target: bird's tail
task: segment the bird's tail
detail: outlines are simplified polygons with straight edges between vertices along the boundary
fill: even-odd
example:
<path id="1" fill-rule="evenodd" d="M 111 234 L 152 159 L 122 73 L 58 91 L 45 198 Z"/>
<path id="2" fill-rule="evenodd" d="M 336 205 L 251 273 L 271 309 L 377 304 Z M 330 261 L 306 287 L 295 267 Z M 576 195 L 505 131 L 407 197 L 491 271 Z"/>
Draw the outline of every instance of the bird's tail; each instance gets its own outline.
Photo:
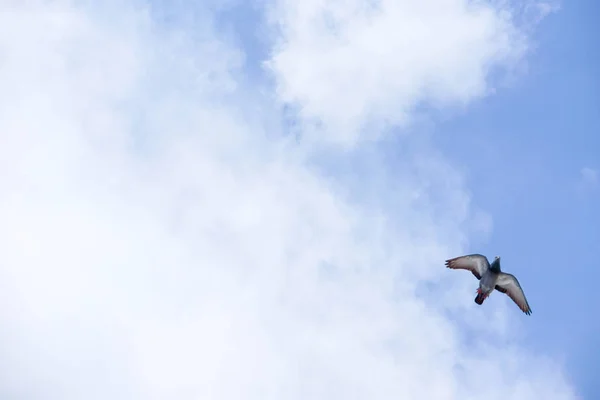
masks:
<path id="1" fill-rule="evenodd" d="M 481 305 L 484 301 L 487 296 L 479 289 L 477 289 L 477 295 L 474 300 L 476 304 Z"/>

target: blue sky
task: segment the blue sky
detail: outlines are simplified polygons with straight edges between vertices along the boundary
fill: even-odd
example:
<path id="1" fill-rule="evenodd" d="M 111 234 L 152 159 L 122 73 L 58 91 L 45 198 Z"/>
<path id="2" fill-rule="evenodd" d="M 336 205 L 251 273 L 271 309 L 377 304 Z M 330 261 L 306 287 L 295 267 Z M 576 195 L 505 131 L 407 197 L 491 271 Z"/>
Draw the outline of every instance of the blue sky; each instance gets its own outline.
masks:
<path id="1" fill-rule="evenodd" d="M 560 11 L 548 17 L 538 28 L 535 35 L 536 48 L 528 61 L 528 72 L 510 87 L 475 105 L 466 114 L 440 125 L 437 135 L 446 153 L 456 162 L 468 169 L 469 183 L 475 202 L 494 217 L 494 228 L 490 239 L 478 247 L 483 254 L 502 254 L 505 269 L 516 273 L 526 287 L 531 304 L 536 304 L 534 317 L 527 324 L 527 345 L 537 349 L 547 349 L 566 358 L 572 378 L 581 388 L 586 399 L 600 397 L 600 387 L 592 372 L 599 368 L 600 322 L 592 316 L 600 306 L 600 300 L 593 295 L 599 275 L 597 268 L 597 244 L 600 237 L 600 193 L 598 185 L 581 190 L 581 169 L 587 167 L 597 169 L 600 164 L 600 105 L 598 72 L 600 67 L 600 49 L 595 42 L 596 30 L 594 16 L 600 12 L 600 5 L 592 0 L 562 3 Z"/>
<path id="2" fill-rule="evenodd" d="M 426 130 L 445 156 L 466 171 L 467 183 L 475 204 L 493 217 L 493 232 L 481 241 L 474 237 L 470 250 L 492 256 L 501 253 L 505 269 L 518 275 L 535 310 L 534 317 L 522 328 L 527 332 L 523 342 L 537 351 L 546 352 L 565 359 L 569 373 L 585 399 L 600 397 L 600 388 L 594 375 L 600 366 L 597 354 L 600 350 L 600 322 L 591 316 L 600 306 L 600 300 L 594 296 L 597 260 L 596 250 L 600 235 L 600 185 L 585 183 L 581 172 L 584 167 L 600 171 L 600 82 L 600 49 L 595 40 L 595 17 L 600 11 L 600 5 L 593 1 L 577 1 L 564 4 L 537 26 L 532 36 L 534 49 L 528 57 L 526 70 L 504 86 L 500 84 L 497 93 L 471 105 L 465 110 L 438 121 Z M 253 21 L 260 16 L 253 7 L 240 7 L 225 15 L 250 54 L 260 59 L 267 52 L 251 32 Z M 338 171 L 335 161 L 326 165 L 331 170 Z M 250 63 L 250 70 L 254 75 L 256 63 Z M 361 163 L 359 157 L 351 163 Z"/>
<path id="3" fill-rule="evenodd" d="M 425 130 L 447 158 L 466 171 L 467 185 L 472 194 L 474 203 L 493 217 L 493 233 L 481 241 L 474 237 L 470 250 L 491 256 L 502 254 L 505 269 L 521 277 L 531 303 L 535 305 L 535 317 L 527 322 L 525 343 L 533 348 L 566 358 L 570 374 L 587 399 L 600 396 L 600 389 L 593 375 L 600 366 L 596 350 L 600 345 L 600 322 L 590 316 L 600 305 L 600 300 L 594 296 L 597 259 L 596 244 L 600 238 L 600 186 L 584 183 L 581 170 L 585 168 L 600 170 L 600 86 L 600 50 L 595 41 L 595 16 L 600 12 L 600 5 L 593 1 L 576 1 L 561 5 L 560 10 L 545 18 L 532 35 L 533 50 L 527 59 L 527 68 L 513 80 L 498 87 L 497 93 L 471 105 L 466 109 L 436 122 Z M 251 33 L 253 21 L 260 16 L 253 7 L 241 6 L 224 14 L 250 55 L 259 60 L 266 54 L 263 35 Z M 337 170 L 336 162 L 326 163 L 329 170 Z M 250 70 L 254 75 L 256 63 L 250 62 Z M 351 163 L 361 163 L 359 157 Z"/>
<path id="4" fill-rule="evenodd" d="M 536 14 L 547 2 L 528 0 L 529 12 L 510 2 L 314 0 L 303 2 L 280 0 L 251 4 L 239 1 L 138 1 L 89 4 L 82 2 L 0 3 L 0 213 L 0 323 L 7 327 L 0 341 L 0 397 L 33 400 L 49 398 L 180 399 L 463 399 L 469 398 L 574 400 L 600 397 L 594 373 L 598 365 L 600 323 L 593 317 L 600 303 L 595 294 L 595 246 L 599 238 L 600 166 L 598 52 L 594 25 L 600 6 L 593 1 L 570 2 L 538 21 Z M 472 252 L 502 256 L 504 270 L 518 276 L 534 312 L 527 317 L 505 296 L 497 292 L 480 307 L 473 302 L 477 283 L 469 273 L 444 269 L 444 259 Z M 498 378 L 490 392 L 488 377 Z"/>

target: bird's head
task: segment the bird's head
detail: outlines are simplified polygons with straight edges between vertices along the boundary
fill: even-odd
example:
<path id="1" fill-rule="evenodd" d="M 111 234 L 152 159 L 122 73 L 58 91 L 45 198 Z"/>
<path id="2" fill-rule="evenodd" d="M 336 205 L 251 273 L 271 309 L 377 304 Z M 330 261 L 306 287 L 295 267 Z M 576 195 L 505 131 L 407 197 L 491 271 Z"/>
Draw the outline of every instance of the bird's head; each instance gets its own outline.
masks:
<path id="1" fill-rule="evenodd" d="M 493 261 L 491 265 L 490 266 L 491 269 L 498 272 L 500 271 L 500 256 L 495 256 Z"/>

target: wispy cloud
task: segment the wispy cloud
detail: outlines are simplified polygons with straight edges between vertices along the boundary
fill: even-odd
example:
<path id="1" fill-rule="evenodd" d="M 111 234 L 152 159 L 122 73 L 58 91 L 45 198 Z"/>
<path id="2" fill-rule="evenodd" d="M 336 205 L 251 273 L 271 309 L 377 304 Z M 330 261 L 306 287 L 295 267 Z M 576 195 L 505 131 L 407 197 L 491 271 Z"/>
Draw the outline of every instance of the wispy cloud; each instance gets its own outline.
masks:
<path id="1" fill-rule="evenodd" d="M 458 275 L 451 275 L 441 291 L 424 298 L 416 294 L 420 284 L 440 281 L 444 258 L 463 252 L 470 225 L 478 225 L 459 173 L 427 148 L 398 162 L 393 171 L 375 164 L 373 194 L 391 198 L 374 208 L 349 196 L 334 178 L 317 174 L 308 160 L 314 150 L 310 124 L 303 125 L 303 140 L 298 146 L 267 122 L 280 117 L 279 111 L 258 88 L 243 81 L 243 49 L 236 49 L 216 35 L 209 10 L 194 31 L 167 28 L 155 21 L 152 10 L 137 10 L 120 2 L 100 10 L 68 2 L 2 3 L 0 7 L 0 316 L 2 325 L 0 398 L 60 399 L 315 399 L 348 398 L 464 399 L 485 396 L 492 399 L 572 399 L 576 397 L 559 364 L 508 343 L 509 331 L 493 332 L 518 313 L 505 314 L 503 307 L 475 309 Z M 448 104 L 472 100 L 486 91 L 486 66 L 521 57 L 524 39 L 498 8 L 443 1 L 437 12 L 429 12 L 430 2 L 382 3 L 373 10 L 362 2 L 279 2 L 270 14 L 280 22 L 281 43 L 273 52 L 272 70 L 279 86 L 277 101 L 297 103 L 300 120 L 317 118 L 338 129 L 320 132 L 330 142 L 348 144 L 358 137 L 354 126 L 381 120 L 399 122 L 420 100 Z M 481 338 L 465 343 L 463 322 L 472 323 Z M 454 300 L 448 304 L 434 301 L 437 294 Z M 329 19 L 338 31 L 320 26 Z"/>
<path id="2" fill-rule="evenodd" d="M 584 184 L 589 185 L 595 186 L 599 183 L 600 175 L 598 171 L 592 168 L 588 167 L 585 167 L 580 170 L 581 179 Z"/>
<path id="3" fill-rule="evenodd" d="M 385 1 L 371 2 L 359 0 L 337 1 L 316 0 L 305 2 L 281 0 L 273 13 L 273 20 L 279 23 L 281 37 L 270 65 L 278 77 L 278 93 L 282 99 L 297 105 L 300 113 L 308 121 L 317 121 L 329 129 L 319 130 L 320 139 L 351 145 L 360 137 L 361 127 L 368 138 L 376 137 L 381 131 L 372 127 L 383 123 L 402 124 L 408 122 L 415 109 L 424 105 L 438 107 L 464 105 L 493 89 L 489 81 L 492 70 L 509 69 L 522 58 L 528 47 L 528 39 L 513 21 L 511 4 L 504 1 L 501 7 L 491 2 L 445 1 Z"/>
<path id="4" fill-rule="evenodd" d="M 575 184 L 577 194 L 586 198 L 591 194 L 599 187 L 600 181 L 600 172 L 594 168 L 588 167 L 583 167 L 580 171 L 579 176 Z"/>

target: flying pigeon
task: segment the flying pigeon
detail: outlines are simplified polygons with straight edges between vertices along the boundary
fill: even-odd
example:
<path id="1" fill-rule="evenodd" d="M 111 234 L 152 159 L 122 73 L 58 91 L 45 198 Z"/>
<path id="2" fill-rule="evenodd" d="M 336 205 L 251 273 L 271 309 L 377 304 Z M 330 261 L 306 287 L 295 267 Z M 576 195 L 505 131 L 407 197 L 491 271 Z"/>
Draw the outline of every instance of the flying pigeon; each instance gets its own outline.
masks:
<path id="1" fill-rule="evenodd" d="M 530 315 L 532 311 L 527 301 L 524 293 L 516 277 L 511 274 L 501 272 L 500 265 L 500 257 L 496 256 L 491 264 L 485 256 L 478 254 L 471 254 L 446 260 L 445 264 L 447 268 L 470 270 L 479 281 L 479 287 L 477 290 L 477 295 L 474 300 L 480 306 L 494 289 L 506 294 L 514 301 L 525 314 Z"/>

